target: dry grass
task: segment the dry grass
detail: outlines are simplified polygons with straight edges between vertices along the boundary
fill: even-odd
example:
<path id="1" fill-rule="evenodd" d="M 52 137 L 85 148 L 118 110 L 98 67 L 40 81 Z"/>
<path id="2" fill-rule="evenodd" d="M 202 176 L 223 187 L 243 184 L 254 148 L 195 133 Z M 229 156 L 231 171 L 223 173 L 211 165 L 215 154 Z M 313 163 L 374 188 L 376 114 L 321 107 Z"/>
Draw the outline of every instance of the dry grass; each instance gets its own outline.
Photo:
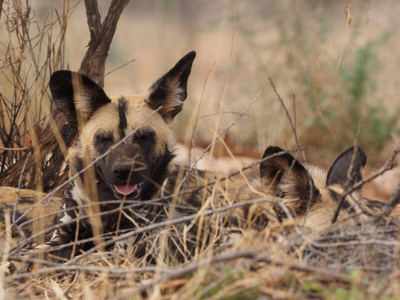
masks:
<path id="1" fill-rule="evenodd" d="M 87 253 L 65 264 L 36 265 L 28 272 L 21 272 L 1 279 L 7 297 L 28 297 L 32 299 L 41 299 L 45 296 L 52 298 L 129 298 L 140 299 L 144 298 L 167 299 L 256 299 L 264 295 L 278 299 L 297 299 L 302 298 L 325 299 L 347 299 L 351 297 L 358 299 L 385 299 L 398 298 L 400 291 L 397 284 L 399 243 L 395 238 L 398 234 L 398 228 L 394 223 L 375 221 L 352 228 L 339 223 L 312 239 L 308 238 L 308 231 L 290 218 L 283 223 L 271 226 L 261 231 L 248 229 L 243 231 L 232 248 L 222 249 L 218 242 L 210 244 L 208 250 L 199 250 L 197 255 L 183 263 L 170 261 L 167 265 L 161 260 L 155 265 L 142 258 L 135 258 L 129 250 L 125 252 L 117 248 L 110 252 Z M 136 230 L 133 234 L 140 232 L 155 232 L 154 228 L 172 227 L 184 219 L 171 222 L 169 227 L 164 224 L 153 224 Z M 212 210 L 214 215 L 232 210 L 233 205 Z M 199 215 L 188 215 L 185 220 L 194 219 Z M 20 251 L 11 256 L 13 261 L 18 258 Z M 274 203 L 274 199 L 258 199 Z M 211 226 L 217 226 L 218 222 L 215 218 Z M 206 210 L 203 215 L 208 215 L 212 211 Z M 163 231 L 157 233 L 161 239 Z M 241 204 L 248 205 L 256 201 Z"/>
<path id="2" fill-rule="evenodd" d="M 398 30 L 398 7 L 389 1 L 358 1 L 345 6 L 341 3 L 275 1 L 254 3 L 205 1 L 194 4 L 175 0 L 168 5 L 159 2 L 139 1 L 130 5 L 121 20 L 109 58 L 108 69 L 113 69 L 133 59 L 135 63 L 107 75 L 105 89 L 113 94 L 131 93 L 149 85 L 183 54 L 193 49 L 198 52 L 184 113 L 172 127 L 186 145 L 207 144 L 213 156 L 226 155 L 229 151 L 259 153 L 269 144 L 283 145 L 289 148 L 302 146 L 311 161 L 331 162 L 338 149 L 353 143 L 358 129 L 358 122 L 353 122 L 353 110 L 346 105 L 349 98 L 366 117 L 373 104 L 380 100 L 384 114 L 375 111 L 376 123 L 362 124 L 361 143 L 377 167 L 385 164 L 398 140 L 399 121 L 388 122 L 392 113 L 398 112 L 397 94 Z M 270 226 L 262 231 L 244 230 L 233 248 L 222 249 L 218 241 L 224 234 L 216 235 L 213 243 L 184 262 L 159 260 L 156 265 L 117 248 L 107 253 L 91 253 L 65 264 L 53 264 L 38 257 L 34 268 L 10 275 L 4 270 L 0 272 L 0 295 L 4 298 L 24 297 L 34 299 L 52 298 L 207 299 L 256 299 L 264 296 L 276 299 L 394 299 L 400 297 L 398 262 L 398 228 L 396 224 L 379 219 L 355 228 L 348 228 L 337 224 L 310 241 L 306 229 L 290 219 L 278 226 Z M 1 134 L 0 177 L 7 177 L 10 185 L 50 191 L 60 186 L 60 181 L 48 182 L 45 172 L 51 172 L 56 153 L 59 162 L 64 156 L 58 147 L 49 159 L 26 167 L 26 157 L 38 155 L 44 147 L 38 140 L 42 132 L 55 130 L 56 126 L 51 126 L 51 103 L 48 90 L 48 78 L 54 70 L 64 68 L 77 69 L 85 51 L 82 46 L 88 38 L 83 28 L 82 10 L 74 11 L 76 5 L 64 0 L 64 7 L 51 11 L 36 2 L 36 14 L 28 13 L 19 1 L 4 4 L 1 16 L 1 71 L 5 81 L 1 81 L 0 124 Z M 165 224 L 154 224 L 120 235 L 120 239 L 142 232 L 152 232 L 162 241 L 163 230 L 200 217 L 196 214 Z M 368 64 L 372 63 L 366 80 L 346 77 L 359 63 L 356 59 L 360 49 L 367 53 Z M 211 227 L 219 227 L 219 217 L 230 215 L 234 207 L 228 205 L 206 210 L 200 216 L 207 216 Z M 24 239 L 18 246 L 10 249 L 11 261 L 16 262 L 30 257 L 23 248 L 28 242 Z M 372 128 L 389 125 L 389 135 L 375 148 L 367 142 L 377 138 Z M 352 94 L 350 89 L 358 83 L 366 92 L 361 94 Z M 160 254 L 169 250 L 160 243 Z M 277 98 L 269 78 L 276 84 Z M 273 198 L 258 201 L 274 202 Z M 54 177 L 62 178 L 63 172 Z"/>

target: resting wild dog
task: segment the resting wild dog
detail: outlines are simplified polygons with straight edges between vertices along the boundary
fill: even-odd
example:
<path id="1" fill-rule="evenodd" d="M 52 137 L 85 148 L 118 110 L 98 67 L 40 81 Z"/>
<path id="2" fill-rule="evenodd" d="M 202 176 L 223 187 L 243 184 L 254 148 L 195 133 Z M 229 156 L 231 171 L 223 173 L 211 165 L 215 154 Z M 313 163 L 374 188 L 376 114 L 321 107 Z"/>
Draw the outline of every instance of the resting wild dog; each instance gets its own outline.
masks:
<path id="1" fill-rule="evenodd" d="M 299 224 L 310 228 L 312 237 L 329 227 L 339 203 L 341 195 L 362 179 L 362 171 L 366 164 L 367 156 L 361 147 L 351 147 L 338 156 L 327 173 L 315 166 L 303 165 L 289 153 L 278 147 L 271 146 L 267 148 L 264 154 L 259 173 L 251 181 L 250 186 L 244 187 L 240 195 L 240 201 L 259 198 L 259 191 L 274 197 L 288 208 L 292 216 L 296 217 Z M 344 197 L 339 216 L 339 221 L 344 220 L 351 222 L 364 222 L 370 217 L 378 214 L 385 203 L 361 197 L 361 187 Z M 264 226 L 268 222 L 279 222 L 288 217 L 287 213 L 277 204 L 263 204 L 251 207 L 244 211 L 243 219 L 255 221 L 260 226 Z M 390 216 L 400 220 L 400 207 L 395 207 Z"/>
<path id="2" fill-rule="evenodd" d="M 198 212 L 213 190 L 209 187 L 198 188 L 209 180 L 213 181 L 217 178 L 197 170 L 187 175 L 185 170 L 171 164 L 174 154 L 174 137 L 167 126 L 182 109 L 183 102 L 187 96 L 187 82 L 196 53 L 191 51 L 179 61 L 172 69 L 153 84 L 147 93 L 133 96 L 122 96 L 111 100 L 98 85 L 83 75 L 69 71 L 57 71 L 50 78 L 50 88 L 55 104 L 71 124 L 76 124 L 79 128 L 79 134 L 76 144 L 67 152 L 72 181 L 63 197 L 62 209 L 58 218 L 59 228 L 55 230 L 51 239 L 47 244 L 51 246 L 53 255 L 64 258 L 69 258 L 92 247 L 95 243 L 92 238 L 109 238 L 123 232 L 164 220 Z M 196 225 L 189 226 L 194 235 L 181 236 L 185 229 L 183 224 L 180 229 L 172 228 L 168 234 L 168 243 L 182 246 L 182 240 L 187 239 L 181 249 L 176 250 L 183 257 L 204 238 L 196 233 Z M 133 240 L 136 255 L 143 255 L 150 252 L 158 237 L 142 234 Z M 164 197 L 173 194 L 176 185 L 180 184 L 179 178 L 186 178 L 180 189 L 194 189 L 181 197 Z M 139 202 L 134 207 L 128 208 L 131 200 Z M 148 201 L 164 195 L 163 201 Z M 121 206 L 125 206 L 125 212 L 120 212 Z M 169 203 L 174 203 L 174 209 L 170 208 Z"/>

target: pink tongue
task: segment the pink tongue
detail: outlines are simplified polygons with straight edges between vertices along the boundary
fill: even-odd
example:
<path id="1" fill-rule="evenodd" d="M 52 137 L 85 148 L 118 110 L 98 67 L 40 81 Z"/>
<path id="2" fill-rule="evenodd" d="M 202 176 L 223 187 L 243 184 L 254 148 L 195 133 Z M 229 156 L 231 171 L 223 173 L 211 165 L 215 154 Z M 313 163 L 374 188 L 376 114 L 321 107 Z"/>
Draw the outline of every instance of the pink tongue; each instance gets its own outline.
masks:
<path id="1" fill-rule="evenodd" d="M 114 185 L 114 186 L 118 193 L 122 194 L 123 195 L 128 195 L 134 192 L 137 188 L 137 184 L 132 185 L 128 185 L 124 184 L 125 185 Z"/>

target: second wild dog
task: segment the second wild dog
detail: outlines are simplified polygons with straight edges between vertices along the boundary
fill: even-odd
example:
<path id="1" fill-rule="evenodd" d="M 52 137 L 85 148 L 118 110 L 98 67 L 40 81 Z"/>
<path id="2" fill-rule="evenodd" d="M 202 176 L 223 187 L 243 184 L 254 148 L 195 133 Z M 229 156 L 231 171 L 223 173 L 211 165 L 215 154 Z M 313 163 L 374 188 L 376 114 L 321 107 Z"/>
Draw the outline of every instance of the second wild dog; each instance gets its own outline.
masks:
<path id="1" fill-rule="evenodd" d="M 251 222 L 252 226 L 263 227 L 268 223 L 280 222 L 289 217 L 288 213 L 297 220 L 298 224 L 310 229 L 311 235 L 316 236 L 331 225 L 340 201 L 342 201 L 337 221 L 345 221 L 355 224 L 354 222 L 364 222 L 380 213 L 385 203 L 365 198 L 361 195 L 361 186 L 347 193 L 354 185 L 362 180 L 362 173 L 367 161 L 367 156 L 361 147 L 351 147 L 338 156 L 327 172 L 315 166 L 306 165 L 301 163 L 289 153 L 278 147 L 271 146 L 266 149 L 260 167 L 259 173 L 251 180 L 250 185 L 243 188 L 240 201 L 258 198 L 260 193 L 277 200 L 275 203 L 266 203 L 258 205 L 254 205 L 241 213 L 241 217 L 247 222 Z M 395 207 L 389 216 L 395 219 L 400 220 L 400 207 Z M 286 206 L 289 211 L 284 211 L 279 203 Z"/>

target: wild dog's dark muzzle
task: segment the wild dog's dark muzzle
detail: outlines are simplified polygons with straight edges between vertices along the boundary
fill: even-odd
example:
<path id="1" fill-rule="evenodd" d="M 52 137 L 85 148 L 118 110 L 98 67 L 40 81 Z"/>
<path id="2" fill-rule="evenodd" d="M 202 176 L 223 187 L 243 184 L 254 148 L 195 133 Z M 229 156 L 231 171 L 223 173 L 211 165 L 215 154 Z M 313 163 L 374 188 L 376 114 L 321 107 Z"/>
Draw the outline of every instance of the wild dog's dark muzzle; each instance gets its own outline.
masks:
<path id="1" fill-rule="evenodd" d="M 132 173 L 134 168 L 134 164 L 127 163 L 123 162 L 115 162 L 113 165 L 113 173 L 116 178 L 124 181 L 128 180 L 129 177 Z"/>
<path id="2" fill-rule="evenodd" d="M 130 195 L 135 193 L 139 194 L 139 185 L 144 179 L 144 173 L 147 168 L 145 163 L 142 162 L 138 159 L 140 155 L 136 155 L 131 158 L 121 157 L 123 158 L 118 158 L 112 163 L 110 172 L 112 178 L 111 182 L 113 185 L 116 192 L 121 195 Z"/>
<path id="3" fill-rule="evenodd" d="M 137 145 L 130 143 L 123 143 L 109 153 L 102 162 L 97 164 L 98 173 L 102 178 L 115 197 L 120 198 L 124 196 L 130 195 L 130 198 L 135 197 L 139 194 L 139 184 L 145 179 L 147 170 L 147 165 L 144 161 L 143 153 Z"/>

